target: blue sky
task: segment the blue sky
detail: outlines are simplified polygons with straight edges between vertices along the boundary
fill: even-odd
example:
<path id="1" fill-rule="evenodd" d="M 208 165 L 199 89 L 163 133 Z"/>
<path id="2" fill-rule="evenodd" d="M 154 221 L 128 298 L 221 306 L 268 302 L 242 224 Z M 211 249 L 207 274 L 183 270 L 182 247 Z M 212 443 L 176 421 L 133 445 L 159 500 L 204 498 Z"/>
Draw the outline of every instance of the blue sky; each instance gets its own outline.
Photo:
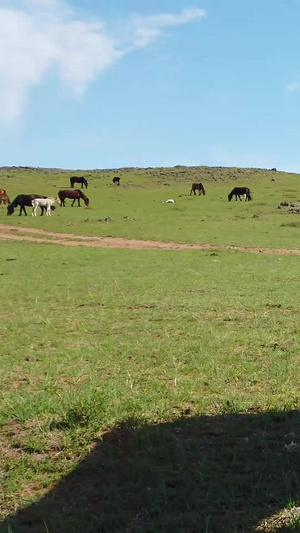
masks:
<path id="1" fill-rule="evenodd" d="M 77 169 L 189 165 L 261 167 L 300 172 L 300 39 L 299 34 L 300 0 L 205 0 L 198 2 L 187 0 L 54 0 L 0 0 L 0 161 L 0 165 L 23 165 Z"/>

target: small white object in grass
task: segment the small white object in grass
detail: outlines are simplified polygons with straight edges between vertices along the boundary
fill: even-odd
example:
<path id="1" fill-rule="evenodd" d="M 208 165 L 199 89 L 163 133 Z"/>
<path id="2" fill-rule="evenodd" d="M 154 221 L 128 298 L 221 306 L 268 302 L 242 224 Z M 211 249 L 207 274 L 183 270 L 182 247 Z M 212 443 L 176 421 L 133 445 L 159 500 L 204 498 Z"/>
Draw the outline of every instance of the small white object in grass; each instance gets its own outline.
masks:
<path id="1" fill-rule="evenodd" d="M 285 448 L 288 452 L 293 453 L 297 451 L 298 451 L 299 447 L 299 445 L 298 444 L 293 442 L 292 440 L 291 443 L 287 445 L 285 445 Z"/>
<path id="2" fill-rule="evenodd" d="M 175 203 L 174 199 L 169 199 L 164 203 L 171 203 L 171 204 Z"/>

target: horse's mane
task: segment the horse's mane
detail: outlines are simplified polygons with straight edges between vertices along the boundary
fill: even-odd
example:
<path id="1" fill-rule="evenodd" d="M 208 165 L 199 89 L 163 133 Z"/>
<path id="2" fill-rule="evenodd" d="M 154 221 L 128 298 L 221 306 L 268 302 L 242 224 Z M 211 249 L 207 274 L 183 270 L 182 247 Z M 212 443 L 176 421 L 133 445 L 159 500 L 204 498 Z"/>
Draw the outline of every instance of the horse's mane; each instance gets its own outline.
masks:
<path id="1" fill-rule="evenodd" d="M 12 204 L 10 204 L 13 208 L 18 206 L 19 205 L 19 201 L 24 195 L 20 194 L 22 195 L 19 195 L 16 197 L 15 198 L 11 203 Z"/>
<path id="2" fill-rule="evenodd" d="M 81 198 L 85 201 L 88 201 L 88 199 L 80 189 L 76 189 L 75 191 L 79 193 L 80 197 Z"/>

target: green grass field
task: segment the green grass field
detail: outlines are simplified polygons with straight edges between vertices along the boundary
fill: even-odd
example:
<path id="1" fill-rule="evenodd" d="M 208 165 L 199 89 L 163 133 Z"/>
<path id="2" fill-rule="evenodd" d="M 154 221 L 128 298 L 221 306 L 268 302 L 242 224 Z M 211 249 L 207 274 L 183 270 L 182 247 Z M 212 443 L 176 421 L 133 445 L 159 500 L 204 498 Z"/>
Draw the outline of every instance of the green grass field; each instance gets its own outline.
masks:
<path id="1" fill-rule="evenodd" d="M 297 256 L 252 254 L 239 252 L 112 250 L 0 241 L 1 296 L 0 347 L 0 498 L 1 533 L 79 532 L 201 532 L 300 531 L 297 511 L 300 497 L 299 452 L 284 448 L 292 442 L 300 444 L 299 409 L 300 352 L 298 283 L 300 262 Z M 88 235 L 110 235 L 180 242 L 201 242 L 215 245 L 232 244 L 239 246 L 298 247 L 298 216 L 276 208 L 280 200 L 297 201 L 297 176 L 278 173 L 251 171 L 242 177 L 253 193 L 253 202 L 228 202 L 226 198 L 235 181 L 228 181 L 226 172 L 206 183 L 206 197 L 179 196 L 189 194 L 190 182 L 179 177 L 172 174 L 140 175 L 138 171 L 122 171 L 120 188 L 112 188 L 110 174 L 91 177 L 87 193 L 92 202 L 91 208 L 58 208 L 51 218 L 8 216 L 0 207 L 0 222 Z M 67 174 L 35 172 L 17 170 L 4 172 L 0 185 L 13 197 L 20 192 L 53 194 L 60 188 L 68 188 Z M 161 204 L 170 196 L 177 201 L 174 205 Z M 113 220 L 109 223 L 97 221 L 108 216 Z M 161 183 L 169 177 L 169 186 Z"/>
<path id="2" fill-rule="evenodd" d="M 67 208 L 57 208 L 50 221 L 45 217 L 18 217 L 18 209 L 12 216 L 7 217 L 5 208 L 0 208 L 0 223 L 23 225 L 38 228 L 88 235 L 113 236 L 132 238 L 193 243 L 211 243 L 216 246 L 227 245 L 257 247 L 298 248 L 299 244 L 298 232 L 300 227 L 299 215 L 288 213 L 287 208 L 277 209 L 281 201 L 300 202 L 299 175 L 251 169 L 231 169 L 201 170 L 200 166 L 198 170 L 184 171 L 167 169 L 163 172 L 158 170 L 140 170 L 130 169 L 119 172 L 94 171 L 85 173 L 89 181 L 89 188 L 84 191 L 90 199 L 91 203 L 89 208 L 70 207 L 71 201 L 67 199 Z M 6 189 L 11 199 L 20 193 L 56 196 L 60 189 L 70 188 L 69 177 L 75 172 L 68 171 L 26 170 L 22 169 L 8 170 L 2 169 L 0 173 L 0 188 Z M 253 202 L 228 202 L 227 195 L 235 185 L 245 185 L 250 187 L 253 197 Z M 207 193 L 206 197 L 190 196 L 191 182 L 203 180 Z M 117 174 L 121 176 L 121 187 L 113 186 L 111 177 Z M 162 203 L 170 197 L 177 202 L 172 205 Z M 112 219 L 106 223 L 105 218 Z M 82 171 L 76 175 L 83 175 Z"/>

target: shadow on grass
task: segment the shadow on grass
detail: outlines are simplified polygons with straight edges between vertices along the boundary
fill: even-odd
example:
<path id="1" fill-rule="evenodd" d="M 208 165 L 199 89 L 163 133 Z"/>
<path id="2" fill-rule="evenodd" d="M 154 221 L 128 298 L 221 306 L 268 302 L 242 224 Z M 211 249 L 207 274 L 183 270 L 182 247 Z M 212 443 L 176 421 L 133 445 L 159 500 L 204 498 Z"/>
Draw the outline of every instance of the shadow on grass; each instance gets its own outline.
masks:
<path id="1" fill-rule="evenodd" d="M 42 499 L 18 512 L 0 525 L 0 531 L 19 533 L 41 533 L 47 531 L 51 533 L 99 533 L 194 532 L 225 533 L 260 531 L 292 531 L 291 527 L 285 527 L 282 519 L 269 519 L 285 507 L 296 505 L 300 489 L 300 452 L 288 452 L 285 445 L 298 440 L 300 415 L 297 411 L 288 412 L 255 414 L 229 414 L 221 416 L 204 416 L 197 418 L 181 418 L 172 423 L 149 425 L 131 421 L 121 425 L 103 436 L 102 440 L 96 442 L 92 452 Z"/>

